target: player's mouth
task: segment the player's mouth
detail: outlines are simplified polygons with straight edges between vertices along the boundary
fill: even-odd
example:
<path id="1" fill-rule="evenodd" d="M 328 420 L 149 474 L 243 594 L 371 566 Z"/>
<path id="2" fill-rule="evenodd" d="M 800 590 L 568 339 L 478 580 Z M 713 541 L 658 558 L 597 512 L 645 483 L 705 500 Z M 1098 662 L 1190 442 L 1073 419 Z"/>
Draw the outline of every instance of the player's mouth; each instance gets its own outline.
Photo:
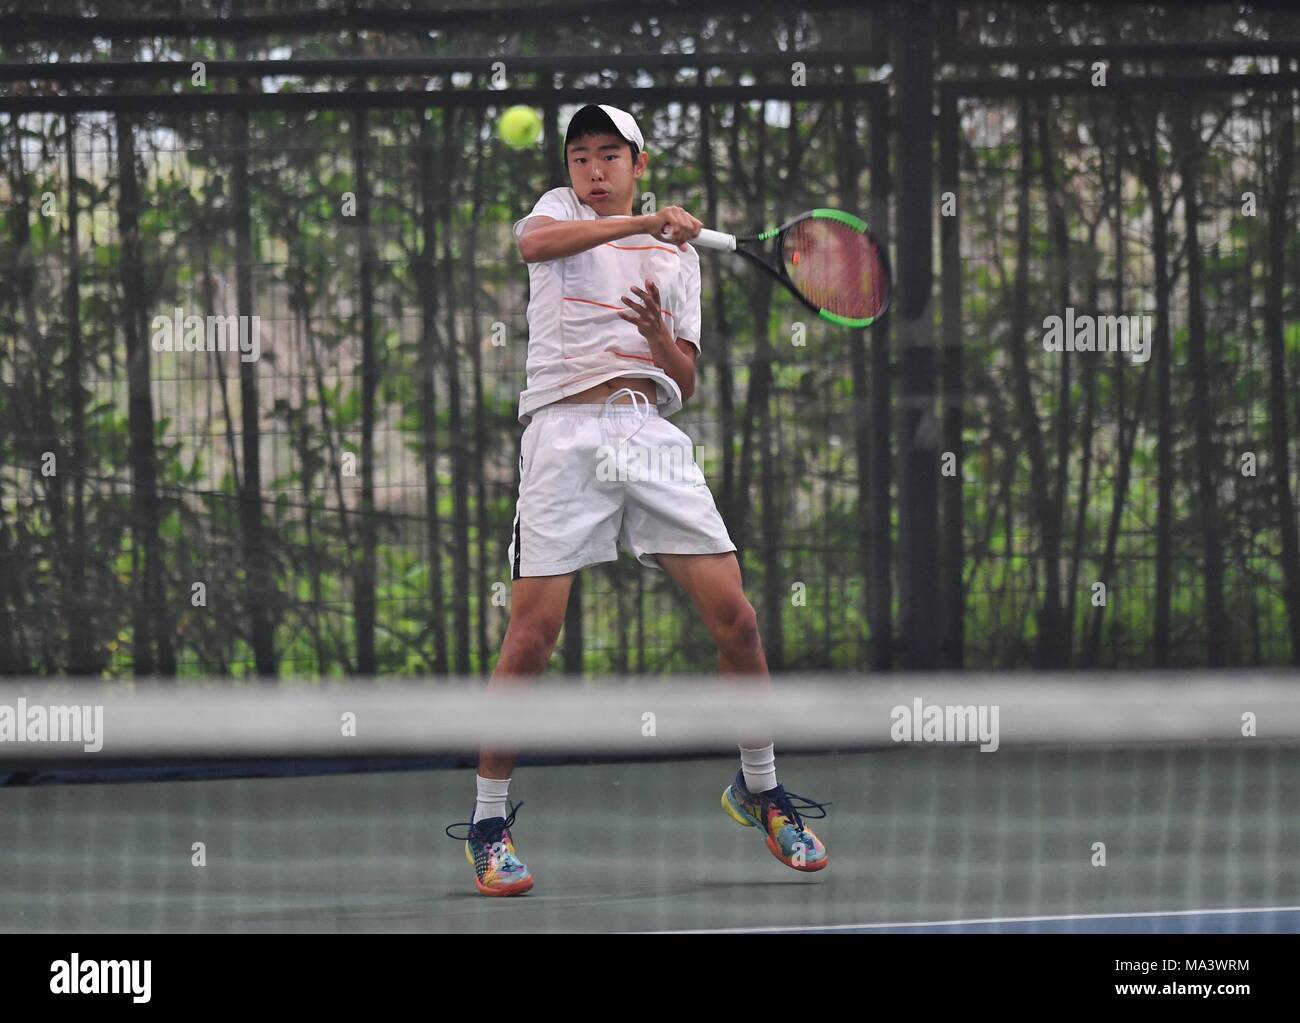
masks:
<path id="1" fill-rule="evenodd" d="M 601 199 L 606 197 L 610 194 L 607 190 L 599 189 L 593 189 L 589 194 L 589 198 L 594 199 Z"/>

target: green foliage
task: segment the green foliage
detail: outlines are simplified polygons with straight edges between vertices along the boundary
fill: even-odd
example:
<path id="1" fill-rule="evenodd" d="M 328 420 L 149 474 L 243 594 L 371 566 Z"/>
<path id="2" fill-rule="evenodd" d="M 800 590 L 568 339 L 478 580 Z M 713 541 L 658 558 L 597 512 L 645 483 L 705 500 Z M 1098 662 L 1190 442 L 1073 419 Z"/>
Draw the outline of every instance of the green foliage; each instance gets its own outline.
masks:
<path id="1" fill-rule="evenodd" d="M 357 584 L 368 535 L 374 537 L 377 671 L 430 673 L 439 636 L 454 657 L 467 642 L 474 671 L 489 671 L 510 609 L 480 605 L 479 585 L 503 582 L 517 482 L 516 394 L 524 382 L 526 281 L 508 227 L 548 185 L 542 152 L 501 156 L 472 136 L 476 112 L 462 110 L 447 141 L 440 109 L 430 119 L 438 161 L 437 336 L 460 341 L 432 364 L 436 415 L 427 421 L 418 327 L 426 311 L 414 268 L 423 247 L 414 111 L 372 111 L 367 142 L 375 306 L 361 309 L 358 221 L 342 216 L 342 194 L 359 190 L 352 154 L 353 111 L 254 112 L 249 151 L 229 150 L 229 115 L 136 121 L 143 175 L 139 222 L 149 314 L 178 305 L 236 308 L 233 170 L 245 161 L 252 189 L 253 281 L 266 347 L 257 374 L 262 487 L 257 506 L 268 561 L 270 596 L 253 608 L 254 559 L 240 499 L 246 423 L 238 359 L 150 360 L 154 471 L 164 490 L 152 523 L 134 502 L 130 396 L 116 171 L 83 163 L 80 317 L 85 394 L 80 438 L 63 378 L 71 353 L 66 311 L 67 241 L 61 221 L 32 216 L 25 264 L 39 268 L 29 294 L 0 293 L 0 460 L 0 519 L 8 603 L 27 646 L 65 657 L 71 641 L 60 574 L 71 556 L 55 524 L 55 489 L 30 473 L 51 432 L 67 465 L 77 444 L 86 450 L 82 503 L 98 650 L 107 673 L 129 674 L 136 654 L 132 612 L 150 550 L 160 552 L 163 591 L 177 595 L 196 577 L 208 583 L 212 610 L 174 606 L 181 674 L 251 672 L 250 619 L 259 609 L 273 623 L 275 654 L 285 675 L 330 675 L 356 669 Z M 966 99 L 961 107 L 962 481 L 962 511 L 967 664 L 1025 665 L 1039 634 L 1046 543 L 1030 466 L 1031 432 L 1038 431 L 1063 537 L 1057 563 L 1078 577 L 1068 643 L 1077 661 L 1093 618 L 1087 591 L 1113 546 L 1098 662 L 1144 665 L 1155 624 L 1155 558 L 1169 559 L 1174 636 L 1197 662 L 1205 603 L 1188 330 L 1183 209 L 1176 203 L 1167 224 L 1172 279 L 1171 536 L 1155 536 L 1161 491 L 1155 375 L 1104 354 L 1073 357 L 1067 421 L 1058 422 L 1062 361 L 1040 347 L 1042 318 L 1061 311 L 1040 151 L 1033 149 L 1024 336 L 1013 336 L 1021 132 L 1016 101 Z M 743 536 L 746 592 L 757 607 L 773 659 L 788 668 L 862 670 L 879 639 L 871 634 L 859 502 L 881 499 L 858 479 L 871 454 L 856 450 L 857 401 L 848 337 L 813 319 L 788 296 L 741 264 L 705 253 L 701 387 L 687 412 L 710 431 L 709 485 L 721 497 L 724 466 L 735 488 L 728 514 Z M 1268 151 L 1237 113 L 1204 153 L 1202 250 L 1217 463 L 1231 633 L 1237 660 L 1283 661 L 1288 611 L 1282 598 L 1276 509 L 1267 490 L 1225 476 L 1245 442 L 1260 445 L 1272 413 L 1260 306 L 1268 219 L 1237 216 L 1242 181 L 1271 181 Z M 1114 299 L 1116 229 L 1124 232 L 1126 312 L 1154 311 L 1153 199 L 1139 174 L 1138 143 L 1154 152 L 1165 209 L 1181 181 L 1165 97 L 1143 95 L 1127 113 L 1158 128 L 1151 138 L 1091 99 L 1062 96 L 1048 119 L 1059 199 L 1066 212 L 1077 311 L 1108 313 Z M 707 671 L 716 653 L 698 617 L 667 578 L 624 560 L 584 573 L 585 662 L 589 670 Z M 700 212 L 711 183 L 729 220 L 745 221 L 742 183 L 729 148 L 730 107 L 709 104 L 717 180 L 706 183 L 697 105 L 655 152 L 655 193 Z M 768 184 L 838 205 L 837 118 L 799 117 L 804 166 L 784 167 L 790 132 L 772 128 L 760 148 L 758 119 L 743 106 L 735 147 L 748 175 L 765 152 Z M 932 439 L 903 436 L 919 405 L 942 414 L 938 400 L 910 395 L 911 352 L 897 310 L 866 346 L 888 345 L 891 367 L 891 540 L 912 510 L 899 503 L 939 454 Z M 361 519 L 361 476 L 342 475 L 342 455 L 362 456 L 362 315 L 376 324 L 375 521 Z M 4 144 L 27 139 L 26 190 L 62 195 L 61 126 L 26 117 L 2 128 Z M 1294 273 L 1283 273 L 1289 423 L 1300 422 L 1294 383 L 1300 360 Z M 434 432 L 438 550 L 430 552 L 424 430 Z M 1097 370 L 1087 495 L 1083 494 L 1085 359 Z M 1019 408 L 1013 345 L 1026 345 L 1032 408 Z M 461 385 L 462 435 L 452 435 L 447 379 L 455 371 Z M 297 41 L 297 56 L 335 57 L 335 43 L 325 36 Z M 1119 435 L 1140 426 L 1122 495 Z M 751 368 L 759 352 L 770 358 L 771 388 L 764 399 Z M 1082 310 L 1089 269 L 1095 266 L 1101 310 Z M 893 618 L 909 570 L 895 546 Z M 730 432 L 722 437 L 723 348 L 730 383 Z M 482 341 L 498 319 L 509 327 L 504 351 Z M 1109 186 L 1122 151 L 1125 189 L 1118 205 Z M 482 406 L 475 410 L 471 354 L 481 359 Z M 102 147 L 104 125 L 82 121 L 83 141 Z M 458 480 L 450 453 L 464 442 L 469 476 Z M 455 636 L 454 607 L 469 609 L 470 636 Z M 12 222 L 0 217 L 0 250 L 13 251 Z M 808 323 L 805 347 L 790 345 L 792 321 Z M 770 452 L 758 442 L 762 413 L 773 423 Z M 478 622 L 488 629 L 489 662 L 479 662 Z M 213 59 L 218 47 L 198 39 L 189 56 Z M 988 43 L 1006 26 L 997 18 L 979 28 Z M 443 265 L 442 232 L 450 230 L 453 263 Z M 469 578 L 456 576 L 456 553 L 468 555 Z M 488 434 L 480 450 L 474 431 L 477 410 Z M 790 601 L 792 582 L 804 584 L 806 604 Z M 777 215 L 774 191 L 757 216 Z M 936 270 L 935 317 L 945 284 Z M 469 518 L 458 522 L 458 487 Z M 469 201 L 477 171 L 481 202 Z M 1084 497 L 1082 535 L 1073 526 Z"/>

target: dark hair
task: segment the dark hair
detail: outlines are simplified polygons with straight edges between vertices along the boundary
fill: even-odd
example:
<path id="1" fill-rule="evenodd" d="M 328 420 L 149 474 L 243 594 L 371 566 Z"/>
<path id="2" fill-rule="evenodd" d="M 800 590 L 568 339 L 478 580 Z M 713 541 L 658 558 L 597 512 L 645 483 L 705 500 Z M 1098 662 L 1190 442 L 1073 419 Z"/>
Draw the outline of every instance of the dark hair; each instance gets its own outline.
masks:
<path id="1" fill-rule="evenodd" d="M 566 131 L 565 146 L 565 157 L 567 161 L 568 145 L 593 136 L 605 134 L 613 134 L 629 146 L 633 165 L 636 161 L 639 151 L 637 145 L 623 138 L 607 114 L 598 107 L 588 107 L 579 111 L 571 120 Z"/>

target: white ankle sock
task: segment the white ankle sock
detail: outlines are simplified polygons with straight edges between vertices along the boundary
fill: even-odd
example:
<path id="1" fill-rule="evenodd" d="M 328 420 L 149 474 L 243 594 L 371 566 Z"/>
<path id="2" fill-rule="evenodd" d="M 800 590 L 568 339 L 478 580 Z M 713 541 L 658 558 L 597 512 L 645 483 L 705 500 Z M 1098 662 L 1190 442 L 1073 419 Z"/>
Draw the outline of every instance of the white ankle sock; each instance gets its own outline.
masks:
<path id="1" fill-rule="evenodd" d="M 761 748 L 751 749 L 740 747 L 742 770 L 745 786 L 752 793 L 758 793 L 772 789 L 778 785 L 775 764 L 774 743 Z"/>
<path id="2" fill-rule="evenodd" d="M 491 779 L 476 775 L 477 797 L 472 822 L 476 823 L 481 820 L 497 817 L 505 817 L 510 779 Z"/>

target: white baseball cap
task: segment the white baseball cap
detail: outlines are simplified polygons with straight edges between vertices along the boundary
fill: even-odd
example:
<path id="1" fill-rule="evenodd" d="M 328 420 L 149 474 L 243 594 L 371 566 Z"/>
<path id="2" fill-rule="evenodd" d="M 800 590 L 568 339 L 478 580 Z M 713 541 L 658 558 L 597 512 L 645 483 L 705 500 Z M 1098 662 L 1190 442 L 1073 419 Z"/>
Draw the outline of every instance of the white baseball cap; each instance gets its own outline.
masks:
<path id="1" fill-rule="evenodd" d="M 643 136 L 634 118 L 627 111 L 605 104 L 588 104 L 577 111 L 570 119 L 565 141 L 566 148 L 571 139 L 570 134 L 576 121 L 589 111 L 599 111 L 606 115 L 615 133 L 637 146 L 639 151 L 644 151 L 645 147 Z"/>

